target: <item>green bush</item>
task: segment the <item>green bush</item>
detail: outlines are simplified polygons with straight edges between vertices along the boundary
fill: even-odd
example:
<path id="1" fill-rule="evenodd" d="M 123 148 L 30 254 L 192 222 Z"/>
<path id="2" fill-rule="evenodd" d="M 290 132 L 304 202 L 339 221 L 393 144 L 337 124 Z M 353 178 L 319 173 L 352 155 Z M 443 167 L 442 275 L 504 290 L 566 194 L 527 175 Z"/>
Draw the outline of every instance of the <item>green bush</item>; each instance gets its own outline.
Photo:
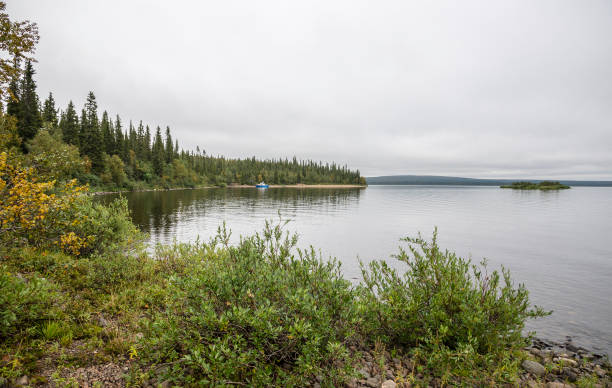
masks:
<path id="1" fill-rule="evenodd" d="M 348 281 L 342 278 L 338 262 L 321 260 L 312 249 L 307 251 L 295 250 L 297 238 L 282 233 L 281 226 L 271 227 L 268 223 L 263 234 L 242 239 L 237 246 L 229 246 L 227 236 L 222 233 L 209 244 L 196 245 L 190 249 L 183 246 L 173 250 L 160 250 L 171 262 L 167 268 L 176 270 L 170 275 L 166 301 L 145 325 L 144 349 L 142 353 L 146 361 L 166 366 L 162 368 L 154 368 L 176 383 L 213 386 L 241 382 L 250 386 L 305 386 L 318 375 L 323 376 L 323 385 L 338 386 L 352 371 L 346 344 L 355 340 L 359 319 L 353 302 L 354 294 Z M 187 260 L 178 258 L 172 251 L 195 254 Z M 185 276 L 179 268 L 182 263 L 190 268 Z"/>
<path id="2" fill-rule="evenodd" d="M 468 368 L 496 368 L 505 365 L 513 353 L 527 344 L 522 332 L 526 319 L 547 315 L 540 307 L 531 308 L 527 291 L 523 285 L 514 288 L 508 269 L 488 273 L 484 260 L 479 267 L 451 252 L 441 250 L 437 243 L 437 231 L 435 231 L 431 243 L 419 237 L 402 239 L 408 244 L 408 251 L 401 247 L 399 254 L 394 256 L 406 270 L 402 273 L 383 261 L 375 261 L 366 266 L 362 264 L 363 284 L 361 288 L 361 309 L 364 314 L 364 328 L 369 337 L 382 340 L 386 343 L 413 349 L 414 353 L 440 374 L 457 376 Z"/>
<path id="3" fill-rule="evenodd" d="M 4 342 L 17 335 L 36 336 L 42 324 L 50 319 L 56 318 L 57 313 L 53 303 L 60 298 L 49 282 L 42 278 L 36 276 L 26 280 L 22 277 L 11 274 L 5 267 L 0 267 L 0 339 Z"/>
<path id="4" fill-rule="evenodd" d="M 119 248 L 136 247 L 143 237 L 136 226 L 132 223 L 126 198 L 119 198 L 105 205 L 94 201 L 88 196 L 81 196 L 66 209 L 62 209 L 50 215 L 57 225 L 62 225 L 61 230 L 47 229 L 47 235 L 42 237 L 48 241 L 53 241 L 56 235 L 72 233 L 87 242 L 80 250 L 80 255 L 85 256 L 95 253 L 111 252 Z"/>

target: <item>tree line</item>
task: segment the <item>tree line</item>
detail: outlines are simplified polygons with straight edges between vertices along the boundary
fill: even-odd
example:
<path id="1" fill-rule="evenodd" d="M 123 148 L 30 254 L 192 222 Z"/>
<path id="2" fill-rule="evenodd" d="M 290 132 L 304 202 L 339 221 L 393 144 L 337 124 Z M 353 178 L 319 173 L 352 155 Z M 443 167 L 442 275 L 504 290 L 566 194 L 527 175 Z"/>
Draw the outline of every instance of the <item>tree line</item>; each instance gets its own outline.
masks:
<path id="1" fill-rule="evenodd" d="M 80 112 L 71 100 L 63 110 L 58 108 L 51 92 L 42 103 L 36 91 L 35 72 L 31 61 L 26 61 L 21 76 L 13 78 L 9 85 L 9 95 L 6 106 L 6 113 L 16 119 L 16 134 L 14 144 L 25 154 L 44 143 L 48 147 L 73 147 L 83 161 L 82 167 L 68 174 L 95 187 L 113 187 L 133 189 L 149 186 L 164 187 L 207 185 L 253 184 L 262 181 L 272 184 L 366 184 L 359 171 L 332 163 L 325 163 L 293 158 L 260 160 L 255 158 L 236 159 L 209 155 L 198 146 L 195 151 L 180 149 L 178 140 L 174 139 L 168 126 L 163 129 L 158 125 L 154 130 L 140 120 L 136 125 L 131 121 L 124 123 L 118 114 L 113 116 L 106 111 L 99 115 L 98 105 L 94 93 L 90 91 Z"/>

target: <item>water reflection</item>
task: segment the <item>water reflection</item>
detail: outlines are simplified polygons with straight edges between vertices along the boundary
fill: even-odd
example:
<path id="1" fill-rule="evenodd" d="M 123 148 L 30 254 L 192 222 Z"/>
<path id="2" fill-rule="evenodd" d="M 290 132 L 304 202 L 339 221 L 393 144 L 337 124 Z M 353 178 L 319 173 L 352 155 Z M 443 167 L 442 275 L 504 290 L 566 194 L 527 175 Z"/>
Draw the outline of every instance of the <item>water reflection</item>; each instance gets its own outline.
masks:
<path id="1" fill-rule="evenodd" d="M 493 269 L 503 265 L 510 269 L 516 282 L 525 283 L 534 303 L 555 311 L 552 316 L 527 325 L 541 336 L 554 340 L 563 340 L 566 335 L 574 336 L 576 342 L 588 348 L 612 353 L 612 305 L 608 302 L 612 289 L 612 248 L 607 242 L 612 231 L 612 188 L 573 188 L 569 190 L 550 192 L 503 190 L 495 187 L 401 186 L 372 186 L 366 189 L 273 189 L 263 190 L 239 188 L 130 193 L 126 195 L 135 222 L 151 236 L 151 242 L 194 241 L 198 236 L 204 240 L 214 235 L 219 225 L 225 221 L 232 232 L 232 242 L 238 241 L 240 235 L 248 235 L 261 230 L 266 219 L 277 219 L 279 210 L 284 219 L 293 219 L 287 228 L 300 234 L 300 247 L 311 244 L 326 257 L 337 257 L 342 263 L 342 272 L 347 279 L 359 279 L 361 274 L 358 260 L 387 259 L 398 250 L 400 237 L 415 236 L 421 231 L 425 237 L 430 237 L 434 227 L 438 227 L 440 245 L 477 261 L 486 257 Z M 101 197 L 106 202 L 114 196 Z"/>
<path id="2" fill-rule="evenodd" d="M 193 240 L 198 236 L 208 238 L 214 233 L 219 225 L 225 221 L 232 227 L 234 237 L 245 233 L 250 234 L 253 230 L 249 227 L 245 229 L 240 226 L 253 226 L 253 221 L 278 218 L 279 212 L 283 219 L 293 219 L 306 209 L 316 209 L 316 214 L 325 215 L 343 212 L 356 205 L 363 189 L 351 188 L 341 189 L 309 188 L 272 188 L 265 190 L 250 188 L 212 189 L 180 190 L 137 192 L 121 194 L 127 198 L 133 220 L 143 232 L 150 233 L 152 244 L 172 242 L 175 238 L 182 241 Z M 102 196 L 100 200 L 107 202 L 117 198 L 119 194 Z"/>

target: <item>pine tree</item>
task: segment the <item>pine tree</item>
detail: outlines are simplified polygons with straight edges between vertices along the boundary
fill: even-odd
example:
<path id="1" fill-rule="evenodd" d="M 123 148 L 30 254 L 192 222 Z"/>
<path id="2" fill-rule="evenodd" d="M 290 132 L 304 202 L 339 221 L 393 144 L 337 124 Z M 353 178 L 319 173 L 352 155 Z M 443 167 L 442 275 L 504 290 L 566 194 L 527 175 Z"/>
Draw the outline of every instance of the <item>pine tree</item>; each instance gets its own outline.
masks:
<path id="1" fill-rule="evenodd" d="M 33 138 L 42 126 L 42 118 L 39 109 L 39 100 L 36 91 L 36 84 L 33 78 L 35 72 L 30 61 L 28 61 L 25 68 L 24 75 L 21 81 L 17 116 L 17 131 L 22 140 L 22 145 L 25 151 L 25 141 Z"/>
<path id="2" fill-rule="evenodd" d="M 153 146 L 152 155 L 153 166 L 155 174 L 161 177 L 163 170 L 163 165 L 165 157 L 165 152 L 160 127 L 158 126 L 157 128 Z"/>
<path id="3" fill-rule="evenodd" d="M 47 123 L 54 128 L 58 126 L 58 121 L 57 110 L 55 106 L 55 101 L 51 92 L 50 92 L 48 97 L 45 101 L 42 113 L 42 118 L 43 122 Z"/>
<path id="4" fill-rule="evenodd" d="M 79 123 L 78 116 L 75 109 L 72 101 L 70 101 L 66 110 L 62 115 L 62 118 L 59 125 L 62 134 L 62 138 L 66 143 L 74 145 L 79 146 Z"/>

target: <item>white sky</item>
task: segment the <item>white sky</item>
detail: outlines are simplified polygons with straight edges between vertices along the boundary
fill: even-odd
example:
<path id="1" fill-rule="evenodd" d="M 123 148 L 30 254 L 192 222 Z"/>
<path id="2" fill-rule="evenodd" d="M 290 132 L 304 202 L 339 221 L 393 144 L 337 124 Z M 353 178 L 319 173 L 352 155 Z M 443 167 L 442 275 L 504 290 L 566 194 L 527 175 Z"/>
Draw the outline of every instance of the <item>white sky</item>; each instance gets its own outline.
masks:
<path id="1" fill-rule="evenodd" d="M 360 169 L 363 175 L 421 174 L 484 177 L 595 179 L 612 180 L 612 2 L 607 0 L 409 1 L 292 1 L 286 0 L 160 1 L 8 0 L 7 11 L 14 20 L 26 18 L 38 23 L 41 37 L 36 64 L 39 95 L 44 99 L 51 90 L 62 109 L 71 98 L 80 110 L 89 90 L 95 91 L 99 107 L 121 116 L 123 122 L 142 120 L 153 127 L 169 125 L 181 146 L 190 149 L 198 145 L 209 153 L 237 157 L 293 157 L 335 161 Z"/>

